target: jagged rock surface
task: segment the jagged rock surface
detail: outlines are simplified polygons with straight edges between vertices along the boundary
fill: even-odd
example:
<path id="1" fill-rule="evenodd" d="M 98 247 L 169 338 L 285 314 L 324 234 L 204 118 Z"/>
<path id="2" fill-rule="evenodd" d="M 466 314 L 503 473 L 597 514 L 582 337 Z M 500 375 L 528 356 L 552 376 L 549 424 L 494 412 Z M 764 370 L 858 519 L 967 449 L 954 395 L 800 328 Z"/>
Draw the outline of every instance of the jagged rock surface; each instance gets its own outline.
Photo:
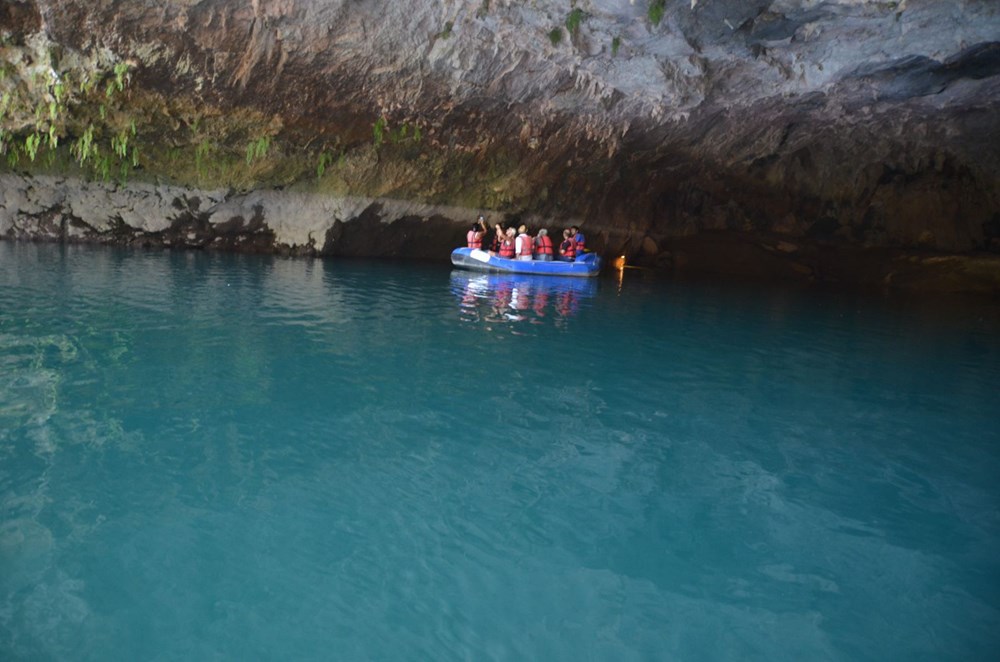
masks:
<path id="1" fill-rule="evenodd" d="M 321 144 L 336 145 L 358 175 L 330 193 L 308 183 L 302 174 L 257 184 L 258 191 L 199 190 L 189 182 L 118 187 L 59 180 L 62 203 L 24 195 L 25 186 L 38 191 L 52 181 L 13 173 L 6 177 L 0 232 L 8 236 L 121 237 L 160 239 L 173 227 L 206 229 L 191 242 L 308 252 L 403 254 L 443 252 L 475 209 L 486 208 L 499 217 L 582 224 L 598 249 L 665 265 L 672 241 L 715 233 L 812 245 L 967 252 L 1000 252 L 1000 9 L 993 0 L 666 0 L 660 23 L 652 23 L 647 0 L 493 1 L 296 0 L 43 2 L 6 2 L 0 28 L 15 40 L 40 35 L 66 52 L 87 53 L 99 46 L 134 64 L 133 89 L 224 114 L 250 111 L 268 119 L 286 154 Z M 373 148 L 372 129 L 381 117 L 387 127 L 421 127 L 424 141 L 414 150 Z M 149 120 L 176 127 L 190 121 L 166 109 Z M 160 143 L 180 144 L 177 130 L 162 132 Z M 567 28 L 573 7 L 581 10 L 577 29 Z"/>

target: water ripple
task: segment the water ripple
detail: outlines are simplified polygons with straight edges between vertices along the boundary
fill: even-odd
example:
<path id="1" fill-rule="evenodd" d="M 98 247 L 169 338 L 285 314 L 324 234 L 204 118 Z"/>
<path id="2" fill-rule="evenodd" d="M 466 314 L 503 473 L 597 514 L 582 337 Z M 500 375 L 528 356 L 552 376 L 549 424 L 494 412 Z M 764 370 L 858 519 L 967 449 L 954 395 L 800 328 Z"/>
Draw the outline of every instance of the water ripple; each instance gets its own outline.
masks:
<path id="1" fill-rule="evenodd" d="M 751 292 L 648 280 L 517 279 L 418 265 L 0 244 L 0 568 L 0 653 L 11 659 L 399 658 L 636 659 L 989 659 L 1000 627 L 999 428 L 994 400 L 1000 383 L 1000 320 L 980 310 L 797 292 Z"/>

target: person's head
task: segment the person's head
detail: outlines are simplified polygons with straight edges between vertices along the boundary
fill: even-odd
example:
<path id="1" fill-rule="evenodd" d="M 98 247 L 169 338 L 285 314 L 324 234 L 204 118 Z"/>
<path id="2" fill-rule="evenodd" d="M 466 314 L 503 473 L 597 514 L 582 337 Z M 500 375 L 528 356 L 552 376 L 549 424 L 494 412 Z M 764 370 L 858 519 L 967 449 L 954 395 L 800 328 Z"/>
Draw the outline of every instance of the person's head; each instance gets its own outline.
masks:
<path id="1" fill-rule="evenodd" d="M 471 230 L 474 231 L 480 231 L 481 229 L 480 225 L 476 223 L 473 223 L 471 226 Z"/>
<path id="2" fill-rule="evenodd" d="M 506 232 L 506 236 L 512 237 L 516 234 L 514 228 L 508 228 Z"/>
<path id="3" fill-rule="evenodd" d="M 564 238 L 568 238 L 571 236 L 571 232 L 569 229 L 565 229 L 563 232 L 563 236 Z"/>
<path id="4" fill-rule="evenodd" d="M 522 224 L 522 225 L 519 226 L 518 231 L 519 234 L 523 234 L 527 232 L 527 230 L 526 226 Z"/>
<path id="5" fill-rule="evenodd" d="M 547 230 L 544 228 L 541 229 L 540 228 L 537 234 L 539 235 L 537 236 L 547 236 Z"/>

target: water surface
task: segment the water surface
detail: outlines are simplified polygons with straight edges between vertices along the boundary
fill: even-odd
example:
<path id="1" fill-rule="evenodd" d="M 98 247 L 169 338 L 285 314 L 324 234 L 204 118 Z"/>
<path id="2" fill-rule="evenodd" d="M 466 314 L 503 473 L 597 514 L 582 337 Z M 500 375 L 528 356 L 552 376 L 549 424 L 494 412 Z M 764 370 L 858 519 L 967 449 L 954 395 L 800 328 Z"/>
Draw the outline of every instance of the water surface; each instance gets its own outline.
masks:
<path id="1" fill-rule="evenodd" d="M 307 659 L 785 660 L 994 659 L 1000 642 L 1000 317 L 990 305 L 658 282 L 627 271 L 623 282 L 484 277 L 439 266 L 117 250 L 0 242 L 0 658 L 76 660 Z"/>

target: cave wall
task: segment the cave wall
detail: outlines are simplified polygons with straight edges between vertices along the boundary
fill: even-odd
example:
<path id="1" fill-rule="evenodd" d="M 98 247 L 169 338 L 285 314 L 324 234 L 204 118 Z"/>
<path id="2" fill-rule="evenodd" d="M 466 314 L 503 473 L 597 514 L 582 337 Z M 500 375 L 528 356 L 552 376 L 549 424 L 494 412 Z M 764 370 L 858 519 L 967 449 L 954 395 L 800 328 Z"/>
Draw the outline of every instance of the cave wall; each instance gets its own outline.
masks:
<path id="1" fill-rule="evenodd" d="M 36 2 L 4 2 L 0 22 L 7 85 L 37 81 L 42 64 L 59 73 L 72 62 L 87 62 L 97 76 L 119 62 L 129 64 L 128 87 L 111 119 L 83 100 L 60 128 L 65 139 L 48 164 L 23 158 L 5 166 L 0 237 L 157 242 L 178 227 L 168 245 L 215 245 L 295 252 L 431 256 L 444 253 L 476 211 L 485 210 L 495 219 L 585 227 L 597 249 L 670 265 L 660 254 L 676 240 L 729 235 L 818 245 L 948 252 L 1000 252 L 1000 5 L 989 0 L 802 0 L 666 0 L 656 21 L 656 2 L 452 1 L 329 0 Z M 75 164 L 67 145 L 92 124 L 107 139 L 126 116 L 139 126 L 133 141 L 142 146 L 140 165 L 116 184 Z M 257 161 L 242 156 L 248 145 L 266 138 L 270 151 Z M 14 137 L 31 130 L 30 119 L 3 117 Z"/>
<path id="2" fill-rule="evenodd" d="M 224 189 L 200 190 L 177 186 L 134 183 L 127 186 L 46 175 L 31 176 L 0 174 L 0 235 L 17 240 L 52 239 L 72 243 L 95 243 L 150 248 L 204 249 L 294 255 L 365 256 L 441 259 L 441 247 L 464 243 L 464 229 L 455 219 L 474 219 L 475 210 L 392 199 L 267 190 L 240 193 Z"/>

